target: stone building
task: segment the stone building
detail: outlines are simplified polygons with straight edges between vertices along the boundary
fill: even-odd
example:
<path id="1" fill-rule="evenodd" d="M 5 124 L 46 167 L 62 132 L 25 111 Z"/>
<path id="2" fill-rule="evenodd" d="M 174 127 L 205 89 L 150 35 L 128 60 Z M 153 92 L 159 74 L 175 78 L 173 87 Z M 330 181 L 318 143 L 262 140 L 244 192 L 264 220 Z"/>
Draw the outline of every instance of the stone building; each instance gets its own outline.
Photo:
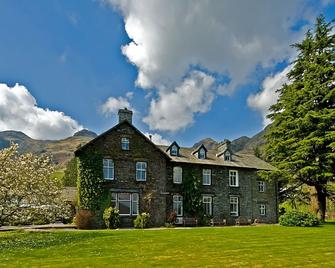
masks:
<path id="1" fill-rule="evenodd" d="M 208 150 L 203 144 L 196 148 L 190 148 L 180 147 L 176 141 L 169 146 L 156 145 L 132 124 L 132 111 L 123 108 L 119 113 L 119 123 L 112 128 L 78 149 L 75 153 L 80 162 L 85 152 L 92 151 L 98 152 L 102 156 L 100 165 L 102 173 L 96 174 L 97 178 L 103 175 L 103 187 L 108 190 L 110 194 L 107 203 L 118 208 L 123 226 L 131 226 L 134 218 L 141 212 L 150 212 L 152 225 L 161 227 L 166 221 L 167 215 L 172 211 L 177 212 L 177 223 L 182 224 L 185 217 L 192 217 L 185 212 L 185 201 L 183 195 L 183 180 L 190 174 L 200 181 L 200 190 L 202 195 L 203 213 L 213 218 L 224 219 L 230 224 L 234 224 L 237 217 L 243 217 L 252 221 L 256 219 L 263 222 L 277 222 L 277 184 L 273 182 L 265 182 L 258 177 L 256 172 L 260 170 L 272 170 L 274 167 L 253 155 L 231 152 L 230 147 L 230 142 L 226 140 L 220 144 L 216 150 Z"/>

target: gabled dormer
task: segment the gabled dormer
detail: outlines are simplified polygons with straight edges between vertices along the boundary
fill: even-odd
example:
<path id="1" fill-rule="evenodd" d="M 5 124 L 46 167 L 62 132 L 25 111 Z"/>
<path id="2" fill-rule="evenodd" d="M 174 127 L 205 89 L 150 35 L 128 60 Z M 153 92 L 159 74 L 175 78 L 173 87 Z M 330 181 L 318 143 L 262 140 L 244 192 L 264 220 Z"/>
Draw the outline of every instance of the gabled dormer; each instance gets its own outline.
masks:
<path id="1" fill-rule="evenodd" d="M 175 140 L 166 150 L 166 152 L 169 152 L 170 156 L 177 156 L 181 155 L 179 153 L 180 147 Z"/>
<path id="2" fill-rule="evenodd" d="M 192 153 L 194 155 L 198 158 L 201 159 L 206 159 L 207 157 L 207 151 L 206 147 L 202 144 L 200 146 L 195 149 Z"/>
<path id="3" fill-rule="evenodd" d="M 224 161 L 232 161 L 233 155 L 232 151 L 230 147 L 231 142 L 230 141 L 226 139 L 218 145 L 218 153 L 215 155 L 218 157 L 220 157 L 224 159 Z"/>

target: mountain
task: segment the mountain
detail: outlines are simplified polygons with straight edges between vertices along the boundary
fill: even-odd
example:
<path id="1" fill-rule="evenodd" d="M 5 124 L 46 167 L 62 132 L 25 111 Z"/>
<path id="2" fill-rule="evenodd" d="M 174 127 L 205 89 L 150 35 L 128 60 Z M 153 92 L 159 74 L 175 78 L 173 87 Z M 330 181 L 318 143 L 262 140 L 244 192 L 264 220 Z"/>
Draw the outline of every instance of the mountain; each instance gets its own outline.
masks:
<path id="1" fill-rule="evenodd" d="M 234 152 L 238 152 L 239 151 L 247 153 L 254 153 L 256 148 L 258 148 L 262 153 L 266 143 L 265 136 L 269 126 L 266 127 L 266 128 L 252 137 L 250 138 L 246 136 L 243 136 L 232 141 L 231 143 L 231 147 Z M 206 148 L 211 149 L 216 149 L 217 147 L 220 142 L 216 141 L 211 138 L 206 138 L 201 140 L 193 145 L 193 148 L 195 148 L 202 144 L 204 144 Z"/>
<path id="2" fill-rule="evenodd" d="M 37 154 L 44 154 L 48 155 L 52 157 L 53 162 L 61 168 L 65 167 L 66 163 L 73 157 L 73 153 L 79 145 L 83 145 L 98 135 L 92 131 L 86 130 L 81 130 L 72 136 L 65 139 L 57 140 L 36 140 L 31 138 L 25 134 L 21 132 L 17 131 L 6 131 L 0 132 L 0 149 L 7 147 L 13 142 L 19 144 L 19 153 L 24 153 L 31 152 Z"/>

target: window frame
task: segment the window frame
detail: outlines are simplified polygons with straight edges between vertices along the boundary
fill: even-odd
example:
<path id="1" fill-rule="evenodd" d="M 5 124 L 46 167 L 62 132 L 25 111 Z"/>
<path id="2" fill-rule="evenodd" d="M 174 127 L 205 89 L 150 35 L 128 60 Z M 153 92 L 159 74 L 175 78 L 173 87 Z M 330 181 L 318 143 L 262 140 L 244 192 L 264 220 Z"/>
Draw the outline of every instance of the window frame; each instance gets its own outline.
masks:
<path id="1" fill-rule="evenodd" d="M 178 156 L 178 148 L 175 144 L 171 146 L 170 151 L 170 155 L 173 156 Z"/>
<path id="2" fill-rule="evenodd" d="M 130 149 L 130 143 L 129 138 L 125 137 L 122 137 L 121 140 L 121 149 L 125 151 L 129 151 Z"/>
<path id="3" fill-rule="evenodd" d="M 137 161 L 135 164 L 135 171 L 136 169 L 135 173 L 136 181 L 146 181 L 147 179 L 147 162 L 141 161 Z M 140 174 L 144 174 L 144 178 L 139 178 L 138 173 L 139 172 L 144 172 Z M 144 167 L 138 167 L 138 164 L 145 164 L 144 166 L 146 167 L 142 168 Z"/>
<path id="4" fill-rule="evenodd" d="M 231 153 L 228 151 L 227 150 L 224 154 L 224 161 L 231 161 Z"/>
<path id="5" fill-rule="evenodd" d="M 183 180 L 183 171 L 182 167 L 178 166 L 174 166 L 173 169 L 173 183 L 176 184 L 182 184 Z M 176 180 L 177 176 L 176 177 L 177 172 L 176 174 L 176 170 L 180 170 L 180 174 L 177 175 L 181 175 L 180 176 L 180 180 Z"/>
<path id="6" fill-rule="evenodd" d="M 122 194 L 129 194 L 130 198 L 129 200 L 122 200 L 121 198 L 121 202 L 129 202 L 129 214 L 125 213 L 121 213 L 118 215 L 123 216 L 135 216 L 139 215 L 139 193 L 121 192 L 112 192 L 112 197 L 111 202 L 116 204 L 114 205 L 116 206 L 111 205 L 116 208 L 120 211 L 119 208 L 120 200 L 119 195 Z M 133 209 L 136 208 L 136 210 Z M 115 195 L 115 199 L 114 197 Z M 136 202 L 135 200 L 136 198 Z"/>
<path id="7" fill-rule="evenodd" d="M 178 217 L 182 217 L 183 215 L 183 196 L 179 194 L 175 194 L 174 196 L 173 194 L 173 211 L 176 212 L 177 216 Z M 179 207 L 181 212 L 182 213 L 177 213 L 179 212 Z"/>
<path id="8" fill-rule="evenodd" d="M 201 147 L 198 152 L 198 158 L 201 159 L 206 159 L 206 150 L 202 147 Z M 202 151 L 203 153 L 204 154 L 201 153 Z"/>
<path id="9" fill-rule="evenodd" d="M 239 187 L 239 177 L 238 170 L 229 170 L 229 186 L 232 187 Z M 235 184 L 232 184 L 232 181 L 234 175 Z M 232 172 L 236 172 L 235 173 L 233 176 Z"/>
<path id="10" fill-rule="evenodd" d="M 236 217 L 240 216 L 239 215 L 239 197 L 237 196 L 231 196 L 229 197 L 230 211 L 230 215 Z M 232 210 L 232 206 L 236 206 L 236 210 Z M 233 201 L 234 200 L 236 201 Z"/>
<path id="11" fill-rule="evenodd" d="M 259 215 L 262 216 L 266 216 L 266 212 L 267 208 L 266 210 L 266 204 L 259 204 Z"/>
<path id="12" fill-rule="evenodd" d="M 202 169 L 202 184 L 205 185 L 211 185 L 212 183 L 212 170 L 207 168 L 206 169 Z M 209 183 L 207 180 L 205 184 L 205 178 L 207 178 L 208 179 L 209 177 Z M 210 172 L 206 174 L 205 171 L 209 171 Z"/>
<path id="13" fill-rule="evenodd" d="M 259 179 L 258 184 L 258 192 L 263 193 L 265 192 L 265 181 L 260 181 Z"/>
<path id="14" fill-rule="evenodd" d="M 115 174 L 114 161 L 110 158 L 103 158 L 103 178 L 106 180 L 114 180 L 115 178 Z M 107 171 L 105 174 L 105 169 L 107 169 Z M 108 164 L 106 165 L 105 166 L 106 161 Z M 111 166 L 110 164 L 111 162 L 112 164 Z M 111 177 L 108 176 L 111 175 Z M 107 176 L 104 175 L 106 174 Z"/>
<path id="15" fill-rule="evenodd" d="M 202 198 L 202 202 L 205 215 L 209 216 L 213 216 L 213 196 L 209 195 L 203 195 Z M 208 205 L 209 203 L 208 209 L 209 207 L 209 214 L 206 213 L 206 204 Z M 206 200 L 207 198 L 211 201 L 207 202 L 205 202 L 205 198 Z"/>

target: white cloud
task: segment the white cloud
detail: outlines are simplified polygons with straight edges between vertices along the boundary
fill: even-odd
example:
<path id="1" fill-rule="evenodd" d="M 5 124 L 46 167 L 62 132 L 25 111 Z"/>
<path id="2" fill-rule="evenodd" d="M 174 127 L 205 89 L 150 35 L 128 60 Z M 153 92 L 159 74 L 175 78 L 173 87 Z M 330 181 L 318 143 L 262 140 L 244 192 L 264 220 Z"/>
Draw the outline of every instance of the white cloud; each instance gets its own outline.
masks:
<path id="1" fill-rule="evenodd" d="M 130 104 L 129 101 L 129 96 L 126 97 L 128 98 L 121 97 L 115 98 L 117 97 L 109 97 L 106 101 L 106 102 L 101 105 L 101 110 L 103 114 L 108 115 L 113 114 L 117 114 L 119 109 L 127 108 L 128 109 L 132 109 Z"/>
<path id="2" fill-rule="evenodd" d="M 17 84 L 12 88 L 5 84 L 0 84 L 0 131 L 9 130 L 14 130 L 21 131 L 33 138 L 38 139 L 58 139 L 67 137 L 72 135 L 79 130 L 83 127 L 76 121 L 62 112 L 45 109 L 38 107 L 35 98 L 30 93 L 27 88 L 21 85 Z"/>
<path id="3" fill-rule="evenodd" d="M 249 107 L 261 113 L 263 117 L 263 125 L 265 126 L 272 122 L 266 117 L 269 113 L 269 109 L 271 105 L 275 104 L 278 98 L 278 93 L 275 91 L 278 89 L 284 84 L 289 82 L 287 76 L 287 75 L 292 68 L 291 64 L 284 69 L 280 72 L 274 75 L 271 75 L 265 78 L 262 83 L 262 88 L 260 92 L 256 94 L 249 95 L 247 102 Z"/>
<path id="4" fill-rule="evenodd" d="M 176 87 L 173 91 L 160 91 L 158 99 L 152 99 L 150 106 L 149 115 L 142 120 L 149 125 L 151 129 L 158 129 L 164 131 L 175 131 L 187 127 L 193 123 L 193 117 L 195 113 L 204 113 L 208 111 L 215 97 L 215 93 L 213 88 L 214 78 L 202 72 L 197 71 L 193 71 L 183 82 L 180 86 Z"/>
<path id="5" fill-rule="evenodd" d="M 145 134 L 144 132 L 145 136 L 147 136 L 150 140 L 150 135 L 151 137 L 152 142 L 156 144 L 157 145 L 169 145 L 172 143 L 168 140 L 163 138 L 160 134 L 154 133 L 150 133 L 146 132 Z"/>
<path id="6" fill-rule="evenodd" d="M 169 116 L 165 106 L 168 102 L 164 98 L 170 99 L 174 97 L 178 87 L 183 86 L 193 67 L 197 66 L 206 73 L 215 73 L 229 77 L 229 82 L 220 84 L 218 79 L 214 80 L 217 87 L 216 94 L 223 95 L 233 94 L 239 86 L 252 80 L 251 74 L 259 67 L 270 67 L 278 62 L 289 58 L 293 50 L 288 46 L 300 39 L 306 28 L 297 31 L 295 26 L 302 20 L 306 20 L 310 22 L 319 11 L 309 5 L 310 1 L 298 0 L 284 0 L 234 1 L 228 0 L 214 1 L 192 0 L 141 0 L 104 0 L 121 11 L 125 22 L 125 29 L 131 41 L 122 47 L 122 52 L 138 69 L 138 76 L 135 84 L 141 88 L 158 90 L 157 94 L 148 94 L 149 98 L 159 95 L 159 100 L 152 100 L 149 114 L 145 121 L 151 129 L 177 130 L 185 127 L 192 121 L 193 115 L 187 114 L 177 114 L 185 122 L 178 124 L 176 116 Z M 182 106 L 187 105 L 187 98 L 177 102 Z M 189 110 L 193 114 L 202 107 Z M 205 110 L 209 110 L 212 105 L 208 104 Z M 165 122 L 159 123 L 160 117 Z"/>

